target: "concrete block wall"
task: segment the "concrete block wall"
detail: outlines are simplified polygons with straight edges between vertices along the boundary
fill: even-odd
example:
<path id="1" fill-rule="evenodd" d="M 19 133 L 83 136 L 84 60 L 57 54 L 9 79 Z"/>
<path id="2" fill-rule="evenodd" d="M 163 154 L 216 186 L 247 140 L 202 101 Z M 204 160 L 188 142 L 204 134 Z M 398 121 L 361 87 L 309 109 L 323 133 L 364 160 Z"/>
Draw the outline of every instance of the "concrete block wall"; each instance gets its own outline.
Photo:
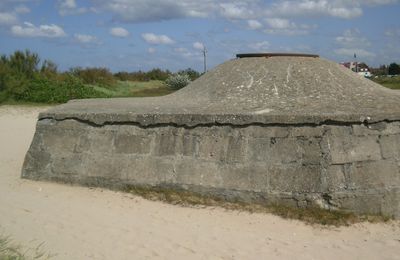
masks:
<path id="1" fill-rule="evenodd" d="M 302 207 L 317 205 L 326 208 L 338 208 L 358 213 L 381 214 L 400 218 L 400 123 L 396 122 L 367 125 L 360 124 L 326 125 L 311 126 L 305 125 L 279 126 L 257 125 L 235 126 L 200 126 L 189 128 L 164 125 L 159 127 L 141 127 L 134 124 L 120 125 L 113 124 L 97 127 L 71 119 L 60 121 L 49 119 L 40 119 L 38 123 L 35 135 L 24 164 L 22 176 L 29 179 L 49 180 L 114 187 L 123 187 L 127 185 L 170 187 L 192 190 L 201 193 L 212 194 L 228 199 L 269 203 L 282 203 Z"/>

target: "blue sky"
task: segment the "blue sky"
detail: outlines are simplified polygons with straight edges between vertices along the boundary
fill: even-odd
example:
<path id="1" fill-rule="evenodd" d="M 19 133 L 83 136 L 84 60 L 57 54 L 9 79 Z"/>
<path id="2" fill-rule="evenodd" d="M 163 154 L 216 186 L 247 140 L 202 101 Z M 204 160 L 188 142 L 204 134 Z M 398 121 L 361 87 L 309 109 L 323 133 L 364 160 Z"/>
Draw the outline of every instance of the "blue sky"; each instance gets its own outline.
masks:
<path id="1" fill-rule="evenodd" d="M 250 0 L 233 1 L 217 0 L 73 0 L 0 0 L 0 54 L 9 54 L 19 49 L 29 49 L 40 54 L 43 59 L 49 59 L 57 63 L 62 71 L 77 66 L 85 67 L 90 66 L 107 67 L 114 71 L 128 71 L 147 70 L 157 67 L 174 71 L 190 67 L 200 71 L 203 65 L 202 50 L 205 45 L 208 52 L 208 64 L 210 68 L 234 57 L 236 53 L 251 52 L 296 52 L 315 53 L 337 62 L 352 60 L 355 52 L 359 61 L 364 61 L 373 66 L 395 62 L 400 63 L 400 0 L 276 0 L 272 1 Z"/>

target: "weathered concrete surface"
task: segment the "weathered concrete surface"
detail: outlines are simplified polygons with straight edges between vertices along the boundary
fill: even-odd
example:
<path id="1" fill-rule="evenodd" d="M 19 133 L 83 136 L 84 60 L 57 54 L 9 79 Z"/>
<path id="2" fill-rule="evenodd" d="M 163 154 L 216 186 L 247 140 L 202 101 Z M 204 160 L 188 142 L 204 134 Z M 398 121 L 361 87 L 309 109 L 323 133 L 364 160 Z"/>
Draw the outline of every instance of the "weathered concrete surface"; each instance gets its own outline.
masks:
<path id="1" fill-rule="evenodd" d="M 372 81 L 359 76 L 336 63 L 317 58 L 287 57 L 266 57 L 237 59 L 229 61 L 220 65 L 183 89 L 167 96 L 135 99 L 129 98 L 99 99 L 72 101 L 41 114 L 39 118 L 53 118 L 57 119 L 76 118 L 96 124 L 133 122 L 140 125 L 171 124 L 190 126 L 205 124 L 229 124 L 240 125 L 257 123 L 278 124 L 317 124 L 328 121 L 347 122 L 379 122 L 383 120 L 400 120 L 400 94 L 395 91 L 381 87 Z"/>
<path id="2" fill-rule="evenodd" d="M 23 167 L 22 177 L 33 179 L 58 181 L 121 188 L 131 185 L 169 187 L 222 197 L 229 200 L 256 201 L 266 203 L 282 203 L 300 207 L 315 206 L 332 209 L 343 209 L 358 213 L 381 214 L 400 218 L 400 95 L 394 92 L 383 88 L 333 63 L 320 59 L 310 58 L 275 57 L 233 60 L 221 65 L 187 87 L 169 96 L 157 98 L 74 101 L 41 114 L 37 126 L 37 130 Z"/>
<path id="3" fill-rule="evenodd" d="M 123 188 L 129 185 L 173 187 L 214 195 L 233 200 L 257 201 L 267 203 L 283 203 L 295 206 L 308 206 L 315 205 L 332 209 L 340 208 L 360 213 L 381 214 L 400 217 L 400 172 L 399 163 L 400 122 L 384 123 L 379 132 L 364 125 L 348 125 L 344 126 L 324 125 L 312 127 L 306 126 L 251 126 L 243 127 L 221 126 L 202 126 L 191 128 L 169 126 L 146 128 L 133 125 L 110 125 L 95 127 L 72 119 L 60 121 L 45 119 L 38 122 L 35 136 L 24 165 L 23 177 L 41 180 L 50 180 L 91 185 L 107 186 L 113 188 Z"/>

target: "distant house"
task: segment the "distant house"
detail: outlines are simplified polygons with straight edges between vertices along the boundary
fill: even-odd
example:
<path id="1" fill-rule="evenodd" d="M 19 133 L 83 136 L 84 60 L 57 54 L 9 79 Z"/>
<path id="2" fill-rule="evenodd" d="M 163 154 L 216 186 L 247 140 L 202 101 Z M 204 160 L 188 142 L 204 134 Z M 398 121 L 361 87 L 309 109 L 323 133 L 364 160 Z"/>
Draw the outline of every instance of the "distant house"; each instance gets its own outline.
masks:
<path id="1" fill-rule="evenodd" d="M 368 66 L 368 65 L 362 62 L 359 62 L 361 63 L 350 61 L 352 62 L 345 62 L 339 63 L 343 66 L 363 76 L 368 78 L 372 76 L 372 75 Z"/>

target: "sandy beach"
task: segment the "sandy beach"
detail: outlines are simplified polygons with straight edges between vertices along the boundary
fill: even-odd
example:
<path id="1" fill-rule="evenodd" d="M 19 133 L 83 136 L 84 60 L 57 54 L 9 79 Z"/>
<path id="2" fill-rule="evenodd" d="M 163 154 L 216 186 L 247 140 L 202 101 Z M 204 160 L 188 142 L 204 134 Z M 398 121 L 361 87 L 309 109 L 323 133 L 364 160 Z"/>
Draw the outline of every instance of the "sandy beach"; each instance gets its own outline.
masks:
<path id="1" fill-rule="evenodd" d="M 17 243 L 26 248 L 32 248 L 42 243 L 41 250 L 54 255 L 54 259 L 400 259 L 400 221 L 379 224 L 363 223 L 341 228 L 330 227 L 310 226 L 298 221 L 288 220 L 269 214 L 253 214 L 245 212 L 229 211 L 219 208 L 191 208 L 150 201 L 133 195 L 106 190 L 24 180 L 20 179 L 20 173 L 25 154 L 33 137 L 37 114 L 46 107 L 0 106 L 0 234 L 8 235 Z"/>

